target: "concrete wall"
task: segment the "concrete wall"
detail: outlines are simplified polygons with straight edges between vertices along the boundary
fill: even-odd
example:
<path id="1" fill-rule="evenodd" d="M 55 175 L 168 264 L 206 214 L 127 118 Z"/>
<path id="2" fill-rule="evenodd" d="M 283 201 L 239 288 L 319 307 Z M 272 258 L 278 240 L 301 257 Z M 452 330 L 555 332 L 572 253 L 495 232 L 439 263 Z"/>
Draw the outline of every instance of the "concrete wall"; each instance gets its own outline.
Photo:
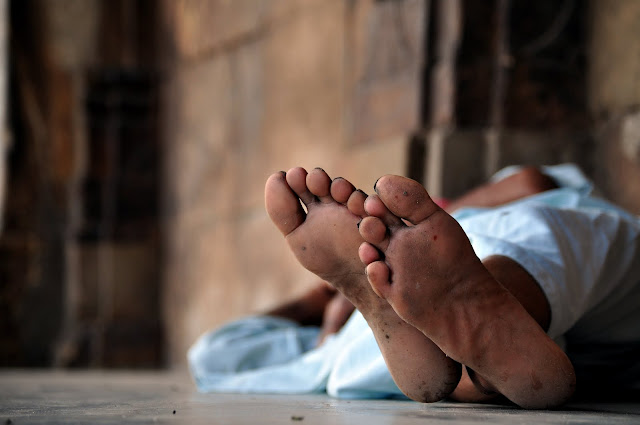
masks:
<path id="1" fill-rule="evenodd" d="M 407 136 L 417 125 L 424 1 L 387 2 L 327 0 L 293 1 L 266 1 L 250 0 L 219 2 L 185 0 L 164 2 L 166 70 L 165 98 L 166 176 L 165 221 L 167 234 L 165 265 L 165 309 L 171 365 L 184 363 L 186 348 L 204 331 L 240 315 L 261 311 L 305 290 L 316 278 L 298 266 L 277 230 L 271 224 L 263 208 L 263 186 L 269 174 L 299 165 L 308 168 L 321 166 L 332 176 L 344 176 L 368 191 L 377 177 L 385 173 L 402 173 L 405 169 Z"/>

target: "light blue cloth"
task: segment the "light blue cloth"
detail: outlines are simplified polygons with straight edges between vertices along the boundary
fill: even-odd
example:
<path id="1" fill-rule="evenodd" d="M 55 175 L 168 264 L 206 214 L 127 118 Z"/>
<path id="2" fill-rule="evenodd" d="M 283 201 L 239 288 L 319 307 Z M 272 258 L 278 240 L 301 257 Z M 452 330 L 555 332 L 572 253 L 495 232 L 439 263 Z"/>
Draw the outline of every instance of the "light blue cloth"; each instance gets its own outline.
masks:
<path id="1" fill-rule="evenodd" d="M 514 259 L 536 279 L 549 300 L 552 315 L 549 335 L 575 349 L 568 351 L 576 367 L 590 368 L 592 364 L 615 363 L 621 347 L 640 346 L 640 233 L 640 219 L 609 203 L 591 196 L 592 186 L 576 166 L 568 164 L 543 169 L 562 187 L 495 208 L 489 209 L 470 208 L 459 210 L 454 216 L 465 231 L 478 257 L 483 259 L 493 255 L 503 255 Z M 198 389 L 207 392 L 276 393 L 296 394 L 325 392 L 338 398 L 378 398 L 403 397 L 390 375 L 371 331 L 361 314 L 356 311 L 344 327 L 319 347 L 314 348 L 319 329 L 301 327 L 291 321 L 270 317 L 251 317 L 238 320 L 202 336 L 188 352 L 188 361 Z M 622 375 L 628 370 L 639 371 L 637 356 L 627 356 Z M 503 178 L 518 169 L 508 168 L 497 174 L 494 179 Z M 601 355 L 594 354 L 594 347 L 604 347 Z"/>
<path id="2" fill-rule="evenodd" d="M 327 392 L 331 396 L 342 398 L 377 398 L 404 397 L 391 378 L 371 330 L 360 313 L 355 312 L 338 334 L 329 336 L 321 346 L 314 348 L 320 329 L 312 327 L 301 327 L 289 320 L 265 316 L 248 317 L 231 323 L 204 335 L 192 346 L 188 353 L 189 365 L 199 391 L 211 392 L 298 394 Z"/>

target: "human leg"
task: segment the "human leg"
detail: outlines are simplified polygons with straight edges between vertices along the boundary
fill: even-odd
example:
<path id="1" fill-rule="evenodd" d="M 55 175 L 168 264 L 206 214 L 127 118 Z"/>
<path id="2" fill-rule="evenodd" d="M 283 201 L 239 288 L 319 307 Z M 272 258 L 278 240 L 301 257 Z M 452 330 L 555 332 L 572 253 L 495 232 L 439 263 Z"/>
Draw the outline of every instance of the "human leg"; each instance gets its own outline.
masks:
<path id="1" fill-rule="evenodd" d="M 497 391 L 522 407 L 539 408 L 561 404 L 572 394 L 575 384 L 572 364 L 560 348 L 553 342 L 523 305 L 476 257 L 466 236 L 455 220 L 434 204 L 422 186 L 412 180 L 387 175 L 377 182 L 375 195 L 368 198 L 364 207 L 370 216 L 361 221 L 360 233 L 367 242 L 361 246 L 360 255 L 367 268 L 369 281 L 377 294 L 388 301 L 401 318 L 419 329 L 453 359 L 467 366 L 478 387 L 486 392 Z M 505 263 L 511 269 L 500 276 L 510 286 L 518 287 L 527 295 L 532 285 L 516 283 L 523 278 L 522 271 L 507 261 L 494 270 L 499 275 Z M 536 315 L 544 317 L 544 308 L 540 309 L 537 305 L 532 307 Z M 414 226 L 407 226 L 392 216 L 408 220 Z"/>
<path id="2" fill-rule="evenodd" d="M 338 292 L 327 304 L 323 316 L 321 327 L 321 332 L 318 341 L 319 345 L 323 343 L 327 336 L 337 333 L 345 324 L 355 309 L 354 305 L 342 293 Z"/>
<path id="3" fill-rule="evenodd" d="M 338 332 L 347 321 L 354 310 L 353 304 L 343 295 L 328 283 L 323 281 L 318 281 L 314 286 L 301 296 L 295 299 L 278 306 L 264 313 L 265 315 L 286 318 L 294 321 L 303 326 L 317 326 L 321 328 L 321 332 L 317 344 L 321 344 L 327 336 Z"/>
<path id="4" fill-rule="evenodd" d="M 325 311 L 332 300 L 336 297 L 337 291 L 324 281 L 320 281 L 316 284 L 300 297 L 282 304 L 264 313 L 264 315 L 271 316 L 280 317 L 292 320 L 303 326 L 322 326 L 324 319 Z"/>
<path id="5" fill-rule="evenodd" d="M 418 401 L 437 401 L 452 392 L 460 379 L 460 365 L 449 358 L 420 331 L 399 318 L 389 304 L 375 294 L 368 282 L 358 255 L 358 248 L 363 241 L 356 226 L 364 214 L 364 193 L 355 190 L 349 182 L 343 179 L 336 179 L 332 182 L 323 170 L 316 169 L 307 174 L 302 168 L 295 168 L 286 173 L 273 174 L 267 181 L 265 191 L 265 201 L 268 214 L 285 237 L 291 249 L 303 266 L 334 286 L 360 310 L 370 326 L 395 382 L 406 395 Z M 300 200 L 306 205 L 307 213 L 300 204 Z"/>
<path id="6" fill-rule="evenodd" d="M 528 166 L 503 179 L 496 182 L 488 182 L 477 187 L 450 202 L 445 209 L 449 214 L 459 209 L 465 207 L 493 207 L 501 205 L 529 196 L 549 190 L 557 188 L 557 186 L 553 179 L 541 172 L 537 167 L 532 166 Z"/>

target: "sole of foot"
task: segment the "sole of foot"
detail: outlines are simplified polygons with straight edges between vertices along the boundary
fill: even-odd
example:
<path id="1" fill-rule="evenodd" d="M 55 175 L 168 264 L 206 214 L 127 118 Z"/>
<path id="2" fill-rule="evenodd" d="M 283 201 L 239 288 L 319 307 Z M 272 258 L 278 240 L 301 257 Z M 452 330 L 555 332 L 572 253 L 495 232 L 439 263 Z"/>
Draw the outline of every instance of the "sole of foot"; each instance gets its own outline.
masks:
<path id="1" fill-rule="evenodd" d="M 359 248 L 364 241 L 358 230 L 358 224 L 365 215 L 364 206 L 366 194 L 356 190 L 350 182 L 341 178 L 332 179 L 321 169 L 315 169 L 309 172 L 301 168 L 294 168 L 285 173 L 276 173 L 268 178 L 265 189 L 265 207 L 271 219 L 284 236 L 290 248 L 302 266 L 334 286 L 360 310 L 371 328 L 394 380 L 398 386 L 408 397 L 421 402 L 432 402 L 440 400 L 452 392 L 458 383 L 461 373 L 461 366 L 447 356 L 420 331 L 399 318 L 389 304 L 374 292 L 365 275 L 365 269 L 360 259 Z"/>
<path id="2" fill-rule="evenodd" d="M 417 182 L 400 176 L 383 176 L 375 185 L 376 194 L 369 197 L 365 203 L 365 211 L 369 216 L 362 220 L 360 234 L 366 242 L 360 247 L 360 258 L 367 266 L 368 279 L 374 291 L 389 302 L 398 316 L 421 331 L 450 357 L 470 368 L 478 377 L 477 382 L 483 382 L 520 406 L 528 408 L 547 408 L 562 404 L 572 395 L 575 385 L 575 377 L 571 363 L 562 350 L 551 340 L 511 293 L 494 278 L 476 256 L 466 235 L 456 221 L 433 202 L 424 188 Z"/>

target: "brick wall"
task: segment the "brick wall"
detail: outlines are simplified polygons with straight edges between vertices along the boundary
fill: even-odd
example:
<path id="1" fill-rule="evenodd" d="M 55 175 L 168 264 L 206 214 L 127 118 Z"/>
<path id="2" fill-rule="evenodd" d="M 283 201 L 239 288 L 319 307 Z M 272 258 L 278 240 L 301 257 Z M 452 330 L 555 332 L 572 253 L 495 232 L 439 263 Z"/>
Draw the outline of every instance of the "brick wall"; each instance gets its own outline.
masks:
<path id="1" fill-rule="evenodd" d="M 170 78 L 166 82 L 166 184 L 165 215 L 167 232 L 165 270 L 165 310 L 171 363 L 184 363 L 186 348 L 204 331 L 240 315 L 261 311 L 304 290 L 315 278 L 298 266 L 263 209 L 263 186 L 269 174 L 299 165 L 309 168 L 321 166 L 332 176 L 345 176 L 367 191 L 377 177 L 385 173 L 402 173 L 405 167 L 408 135 L 417 127 L 419 83 L 422 55 L 424 3 L 417 1 L 388 2 L 327 0 L 214 2 L 186 0 L 165 2 L 166 44 L 174 47 L 167 59 Z"/>
<path id="2" fill-rule="evenodd" d="M 14 72 L 13 141 L 8 152 L 4 230 L 0 238 L 0 304 L 3 308 L 0 359 L 1 365 L 152 366 L 161 365 L 163 321 L 169 365 L 184 365 L 186 349 L 201 333 L 237 316 L 263 311 L 303 291 L 316 279 L 299 266 L 263 209 L 263 185 L 269 174 L 298 165 L 325 168 L 331 176 L 345 176 L 367 192 L 383 173 L 406 174 L 423 181 L 435 195 L 456 196 L 502 165 L 521 162 L 538 164 L 571 161 L 579 163 L 610 198 L 640 213 L 640 64 L 638 60 L 640 11 L 637 0 L 593 0 L 589 2 L 478 2 L 474 0 L 162 0 L 58 0 L 10 0 L 26 21 L 38 18 L 39 25 L 12 25 L 18 45 L 11 53 L 22 55 L 22 72 Z"/>
<path id="3" fill-rule="evenodd" d="M 333 176 L 342 175 L 367 191 L 378 176 L 389 172 L 409 175 L 423 181 L 434 195 L 457 196 L 502 166 L 514 163 L 545 164 L 577 162 L 612 199 L 638 212 L 638 141 L 637 50 L 638 4 L 633 0 L 578 2 L 476 2 L 471 0 L 415 1 L 332 0 L 211 2 L 202 0 L 165 1 L 163 5 L 164 95 L 165 174 L 163 215 L 166 240 L 164 310 L 171 364 L 184 364 L 186 350 L 199 334 L 237 316 L 264 310 L 303 291 L 315 278 L 299 267 L 263 211 L 263 185 L 269 173 L 299 165 L 309 168 L 321 166 Z"/>
<path id="4" fill-rule="evenodd" d="M 633 0 L 592 0 L 589 19 L 591 29 L 589 49 L 590 62 L 588 88 L 590 110 L 596 121 L 594 136 L 596 143 L 597 170 L 595 174 L 596 182 L 603 190 L 606 196 L 637 214 L 640 214 L 640 38 L 637 33 L 640 26 L 640 2 Z"/>

